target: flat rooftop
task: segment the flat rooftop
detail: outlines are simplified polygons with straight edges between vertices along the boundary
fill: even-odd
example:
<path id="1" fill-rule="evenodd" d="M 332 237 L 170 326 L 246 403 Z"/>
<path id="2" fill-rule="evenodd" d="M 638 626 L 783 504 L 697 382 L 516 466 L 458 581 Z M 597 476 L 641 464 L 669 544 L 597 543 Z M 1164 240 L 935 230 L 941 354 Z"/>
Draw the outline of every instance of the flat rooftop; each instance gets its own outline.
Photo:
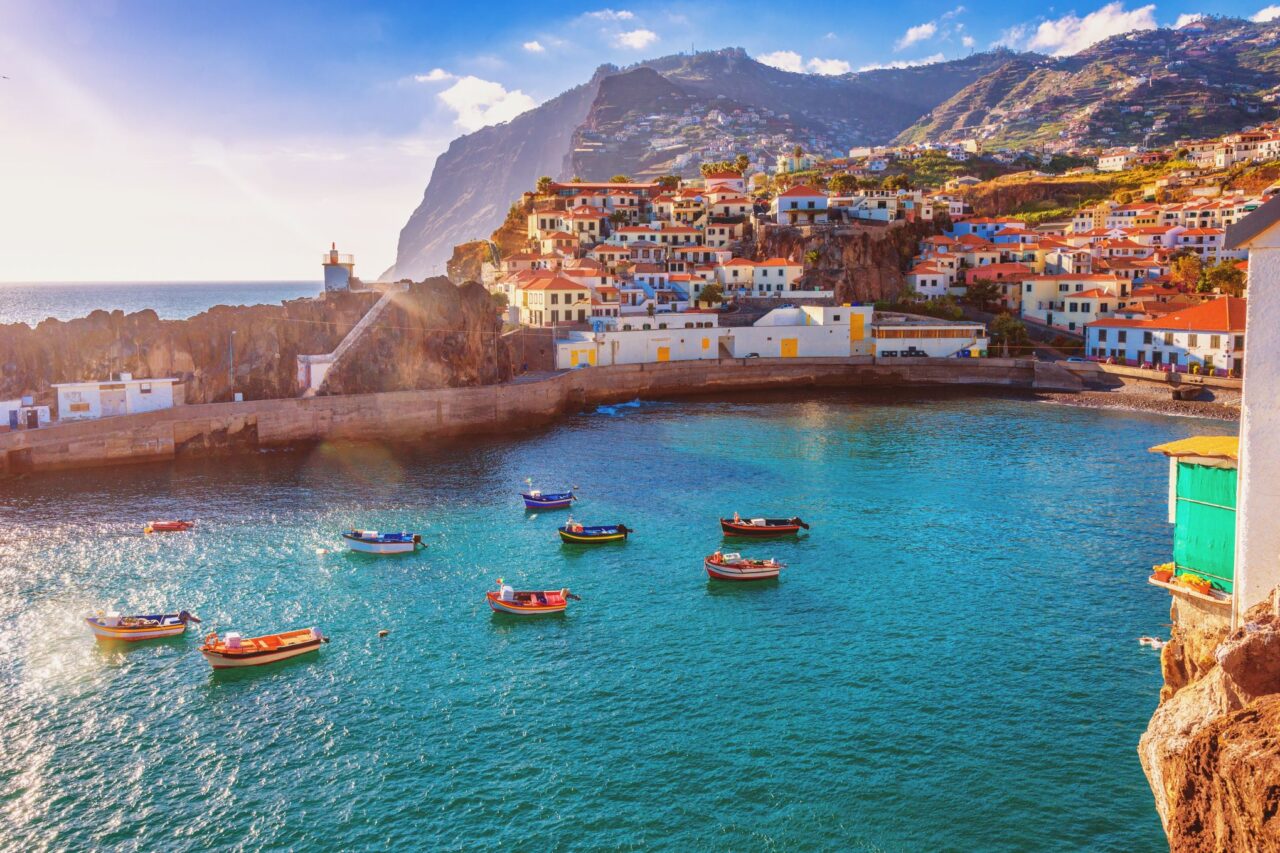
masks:
<path id="1" fill-rule="evenodd" d="M 887 312 L 875 311 L 872 320 L 873 325 L 878 324 L 934 326 L 985 326 L 981 321 L 963 320 L 950 320 L 922 315 L 893 312 Z"/>

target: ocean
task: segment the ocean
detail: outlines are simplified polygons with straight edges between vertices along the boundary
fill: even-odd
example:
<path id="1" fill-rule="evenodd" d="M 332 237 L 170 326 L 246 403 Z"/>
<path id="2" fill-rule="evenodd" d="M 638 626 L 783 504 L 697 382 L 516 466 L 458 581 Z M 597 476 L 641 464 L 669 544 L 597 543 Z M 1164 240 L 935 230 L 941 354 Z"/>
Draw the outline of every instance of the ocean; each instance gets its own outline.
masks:
<path id="1" fill-rule="evenodd" d="M 185 319 L 217 305 L 278 304 L 284 300 L 317 295 L 324 289 L 321 281 L 228 282 L 38 283 L 0 283 L 0 324 L 25 323 L 33 326 L 50 317 L 62 320 L 84 317 L 94 310 L 121 310 L 128 313 L 150 308 L 155 310 L 161 319 Z"/>
<path id="2" fill-rule="evenodd" d="M 1145 449 L 1176 437 L 1233 430 L 1226 423 L 1091 410 L 1011 399 L 835 395 L 751 397 L 609 407 L 529 435 L 407 447 L 342 447 L 43 476 L 6 485 L 0 500 L 0 705 L 0 827 L 24 849 L 432 849 L 1165 851 L 1166 844 L 1135 749 L 1161 686 L 1158 653 L 1137 644 L 1139 635 L 1167 635 L 1168 594 L 1144 582 L 1151 565 L 1169 558 L 1165 461 Z M 316 625 L 333 638 L 317 655 L 257 670 L 214 674 L 196 650 L 206 631 L 262 633 Z M 95 643 L 80 618 L 103 607 L 138 613 L 188 608 L 205 620 L 186 637 L 125 647 Z M 577 520 L 631 526 L 629 543 L 594 547 L 561 545 L 555 531 L 568 512 L 526 513 L 517 494 L 527 476 L 544 489 L 578 486 Z M 483 597 L 500 576 L 519 588 L 569 588 L 581 597 L 562 618 L 522 622 L 489 614 Z M 707 580 L 700 560 L 718 547 L 787 562 L 779 582 L 735 586 Z M 733 514 L 801 515 L 813 528 L 797 541 L 722 541 L 716 518 Z M 421 531 L 428 548 L 411 555 L 379 558 L 344 551 L 338 533 L 352 527 Z M 153 517 L 196 517 L 192 533 L 143 536 L 142 523 Z"/>

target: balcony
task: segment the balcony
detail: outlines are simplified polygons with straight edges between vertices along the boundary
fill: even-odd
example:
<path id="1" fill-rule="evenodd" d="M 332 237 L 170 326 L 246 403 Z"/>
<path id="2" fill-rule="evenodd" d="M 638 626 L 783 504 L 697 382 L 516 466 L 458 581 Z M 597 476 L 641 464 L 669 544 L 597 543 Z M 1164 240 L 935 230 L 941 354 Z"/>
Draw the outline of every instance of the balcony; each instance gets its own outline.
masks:
<path id="1" fill-rule="evenodd" d="M 327 252 L 322 255 L 322 265 L 326 265 L 335 263 L 337 264 L 354 265 L 354 254 Z"/>

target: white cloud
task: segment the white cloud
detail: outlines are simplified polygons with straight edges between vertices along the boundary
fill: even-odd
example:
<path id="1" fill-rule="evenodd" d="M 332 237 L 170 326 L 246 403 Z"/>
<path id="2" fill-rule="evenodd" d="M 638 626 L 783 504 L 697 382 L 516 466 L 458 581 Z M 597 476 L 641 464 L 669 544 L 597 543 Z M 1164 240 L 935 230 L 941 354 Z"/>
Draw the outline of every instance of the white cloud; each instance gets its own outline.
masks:
<path id="1" fill-rule="evenodd" d="M 1027 26 L 1017 26 L 1006 30 L 999 44 L 1048 52 L 1055 56 L 1072 55 L 1106 38 L 1131 31 L 1155 29 L 1157 25 L 1154 17 L 1155 5 L 1151 4 L 1131 10 L 1124 9 L 1123 0 L 1115 0 L 1082 17 L 1070 13 L 1060 18 L 1041 22 L 1034 30 L 1029 32 Z"/>
<path id="2" fill-rule="evenodd" d="M 1204 13 L 1186 13 L 1179 15 L 1173 27 L 1177 29 L 1194 22 L 1202 20 L 1206 17 Z"/>
<path id="3" fill-rule="evenodd" d="M 830 59 L 812 58 L 806 63 L 806 67 L 815 74 L 826 75 L 840 75 L 849 73 L 852 69 L 849 63 L 845 61 L 836 59 Z"/>
<path id="4" fill-rule="evenodd" d="M 508 90 L 498 82 L 484 80 L 473 76 L 465 76 L 460 78 L 450 87 L 439 93 L 438 97 L 447 107 L 455 112 L 455 122 L 459 128 L 469 132 L 485 126 L 505 122 L 524 112 L 537 106 L 537 102 L 530 96 L 519 90 Z"/>
<path id="5" fill-rule="evenodd" d="M 962 45 L 966 48 L 971 48 L 975 46 L 976 40 L 971 36 L 966 35 L 961 38 Z"/>
<path id="6" fill-rule="evenodd" d="M 419 74 L 414 76 L 414 80 L 419 83 L 440 82 L 454 79 L 454 75 L 441 68 L 436 67 L 426 74 Z"/>
<path id="7" fill-rule="evenodd" d="M 939 52 L 929 56 L 914 60 L 901 60 L 888 63 L 866 65 L 859 68 L 859 72 L 887 69 L 901 69 L 931 64 L 945 61 L 945 57 L 943 53 Z"/>
<path id="8" fill-rule="evenodd" d="M 613 41 L 615 46 L 636 50 L 641 50 L 657 41 L 659 37 L 653 31 L 645 29 L 637 29 L 631 31 L 623 32 L 616 35 Z"/>
<path id="9" fill-rule="evenodd" d="M 937 24 L 932 21 L 909 27 L 904 34 L 895 44 L 895 49 L 900 50 L 917 43 L 931 38 L 937 33 Z"/>
<path id="10" fill-rule="evenodd" d="M 532 40 L 523 43 L 523 50 L 533 53 L 543 53 L 546 49 L 538 40 Z"/>
<path id="11" fill-rule="evenodd" d="M 823 37 L 824 40 L 835 40 L 838 38 L 835 32 L 827 32 Z"/>
<path id="12" fill-rule="evenodd" d="M 1271 5 L 1261 9 L 1249 19 L 1254 22 L 1268 22 L 1280 17 L 1280 5 Z"/>
<path id="13" fill-rule="evenodd" d="M 615 10 L 607 8 L 602 10 L 586 13 L 585 17 L 605 21 L 632 20 L 635 14 L 628 10 Z"/>
<path id="14" fill-rule="evenodd" d="M 797 52 L 781 50 L 757 56 L 758 62 L 786 71 L 803 74 L 804 68 L 803 58 Z"/>

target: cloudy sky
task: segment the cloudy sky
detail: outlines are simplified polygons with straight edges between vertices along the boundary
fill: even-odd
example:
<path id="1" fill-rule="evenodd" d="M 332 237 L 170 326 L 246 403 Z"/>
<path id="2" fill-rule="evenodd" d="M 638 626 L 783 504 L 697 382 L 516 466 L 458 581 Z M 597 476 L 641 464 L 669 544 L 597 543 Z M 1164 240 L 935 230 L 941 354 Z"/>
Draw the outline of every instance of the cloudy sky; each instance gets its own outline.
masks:
<path id="1" fill-rule="evenodd" d="M 1100 3 L 1053 6 L 900 2 L 887 7 L 834 0 L 811 0 L 803 5 L 738 2 L 581 4 L 389 2 L 342 3 L 137 0 L 0 0 L 0 134 L 0 281 L 317 279 L 317 253 L 332 241 L 357 254 L 357 270 L 374 276 L 392 262 L 399 229 L 420 198 L 436 157 L 456 135 L 511 118 L 587 78 L 601 62 L 621 64 L 680 51 L 736 46 L 779 68 L 825 74 L 954 58 L 999 44 L 1066 56 L 1116 32 L 1181 23 L 1203 11 L 1264 19 L 1280 15 L 1280 6 Z"/>

